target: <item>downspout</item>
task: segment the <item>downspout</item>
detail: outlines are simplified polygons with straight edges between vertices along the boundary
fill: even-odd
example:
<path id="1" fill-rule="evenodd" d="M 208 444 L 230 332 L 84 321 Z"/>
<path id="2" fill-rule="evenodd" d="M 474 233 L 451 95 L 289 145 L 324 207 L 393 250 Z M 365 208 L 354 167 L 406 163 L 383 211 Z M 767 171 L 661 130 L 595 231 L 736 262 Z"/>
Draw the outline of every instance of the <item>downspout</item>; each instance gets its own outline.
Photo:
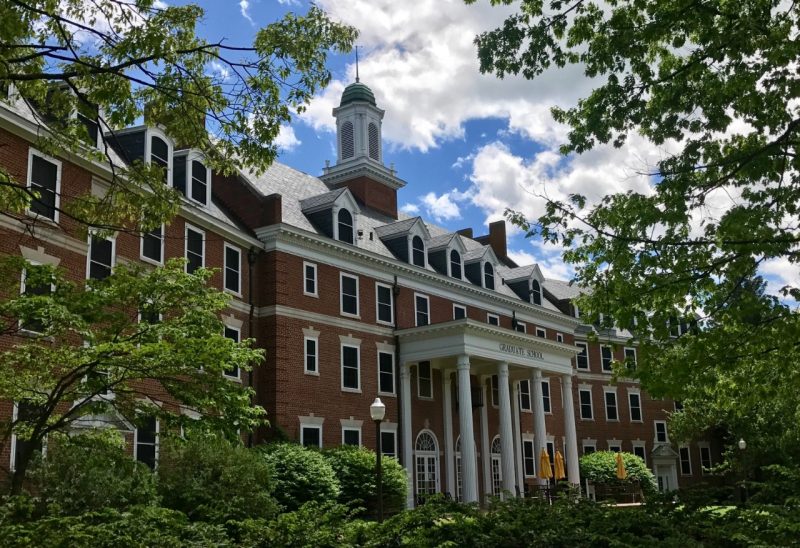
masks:
<path id="1" fill-rule="evenodd" d="M 398 309 L 397 298 L 400 293 L 397 276 L 395 274 L 392 288 L 393 302 L 393 319 L 395 333 L 394 337 L 395 355 L 394 360 L 396 365 L 394 373 L 394 379 L 397 395 L 397 422 L 398 426 L 397 449 L 397 454 L 402 465 L 407 467 L 411 464 L 405 462 L 403 442 L 403 428 L 406 428 L 402 421 L 403 412 L 402 403 L 403 398 L 400 392 L 401 387 L 400 384 L 400 344 L 399 337 L 396 333 L 398 328 Z"/>
<path id="2" fill-rule="evenodd" d="M 254 297 L 253 293 L 255 264 L 261 251 L 255 247 L 250 247 L 247 254 L 248 260 L 248 299 L 249 303 L 248 324 L 248 338 L 255 339 L 254 320 Z M 252 367 L 248 373 L 248 387 L 253 391 L 254 381 L 254 375 Z M 247 439 L 247 447 L 250 448 L 253 446 L 253 431 L 250 429 Z M 251 391 L 250 400 L 251 408 L 254 404 L 254 395 Z"/>

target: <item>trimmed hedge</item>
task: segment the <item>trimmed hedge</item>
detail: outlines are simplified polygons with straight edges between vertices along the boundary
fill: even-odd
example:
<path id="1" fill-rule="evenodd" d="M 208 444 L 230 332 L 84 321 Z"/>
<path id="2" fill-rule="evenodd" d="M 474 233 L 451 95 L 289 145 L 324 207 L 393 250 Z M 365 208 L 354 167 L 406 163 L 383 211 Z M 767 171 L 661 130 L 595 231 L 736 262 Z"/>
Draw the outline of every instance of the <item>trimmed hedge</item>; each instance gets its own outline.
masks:
<path id="1" fill-rule="evenodd" d="M 330 463 L 319 451 L 306 448 L 297 444 L 285 443 L 279 443 L 262 446 L 263 457 L 268 465 L 275 499 L 287 511 L 296 510 L 309 501 L 323 503 L 337 500 L 340 493 L 340 484 Z"/>
<path id="2" fill-rule="evenodd" d="M 613 485 L 620 485 L 638 481 L 645 495 L 657 492 L 657 484 L 654 475 L 647 467 L 644 461 L 636 455 L 629 453 L 621 453 L 628 477 L 624 480 L 619 480 L 616 475 L 616 457 L 617 453 L 609 451 L 600 451 L 585 455 L 580 458 L 580 471 L 581 477 L 598 484 Z"/>

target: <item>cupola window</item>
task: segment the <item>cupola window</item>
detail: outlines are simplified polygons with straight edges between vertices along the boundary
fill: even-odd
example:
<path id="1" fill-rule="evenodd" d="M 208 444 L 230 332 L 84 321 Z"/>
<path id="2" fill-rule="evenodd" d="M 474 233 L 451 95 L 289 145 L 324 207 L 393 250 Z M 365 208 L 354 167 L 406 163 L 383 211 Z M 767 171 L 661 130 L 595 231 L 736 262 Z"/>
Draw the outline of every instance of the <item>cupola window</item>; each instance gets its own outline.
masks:
<path id="1" fill-rule="evenodd" d="M 380 160 L 379 153 L 380 146 L 378 129 L 376 123 L 370 123 L 368 126 L 369 154 L 369 157 L 373 159 L 378 161 Z"/>
<path id="2" fill-rule="evenodd" d="M 540 284 L 537 280 L 532 280 L 531 285 L 531 303 L 542 306 L 542 296 Z"/>
<path id="3" fill-rule="evenodd" d="M 338 240 L 351 244 L 353 244 L 354 231 L 352 214 L 346 209 L 340 209 L 338 213 Z"/>
<path id="4" fill-rule="evenodd" d="M 417 266 L 425 267 L 425 250 L 424 245 L 422 239 L 418 236 L 414 236 L 412 239 L 412 263 Z"/>
<path id="5" fill-rule="evenodd" d="M 164 179 L 166 183 L 168 180 L 169 154 L 169 146 L 166 141 L 157 136 L 152 136 L 151 138 L 150 161 L 152 165 L 156 165 L 162 168 L 164 172 Z"/>
<path id="6" fill-rule="evenodd" d="M 343 160 L 354 156 L 354 127 L 352 123 L 346 120 L 341 127 L 341 156 Z"/>
<path id="7" fill-rule="evenodd" d="M 450 272 L 452 278 L 462 279 L 462 271 L 461 256 L 457 250 L 451 250 L 450 255 Z"/>
<path id="8" fill-rule="evenodd" d="M 484 265 L 484 286 L 486 289 L 495 290 L 494 275 L 494 270 L 491 264 L 487 262 Z"/>

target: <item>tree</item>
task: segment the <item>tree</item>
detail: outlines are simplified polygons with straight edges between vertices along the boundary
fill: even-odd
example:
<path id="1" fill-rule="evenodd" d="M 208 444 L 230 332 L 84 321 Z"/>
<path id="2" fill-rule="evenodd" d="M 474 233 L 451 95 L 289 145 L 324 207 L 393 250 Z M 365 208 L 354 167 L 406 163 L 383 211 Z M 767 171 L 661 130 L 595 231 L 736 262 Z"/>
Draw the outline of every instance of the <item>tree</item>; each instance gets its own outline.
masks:
<path id="1" fill-rule="evenodd" d="M 580 459 L 580 473 L 581 477 L 597 484 L 616 485 L 622 485 L 626 483 L 638 482 L 644 494 L 654 494 L 657 490 L 656 479 L 644 461 L 639 457 L 631 453 L 621 453 L 626 472 L 626 480 L 619 480 L 616 474 L 617 470 L 616 453 L 611 451 L 600 451 L 583 455 Z"/>
<path id="2" fill-rule="evenodd" d="M 273 495 L 285 511 L 295 511 L 308 502 L 323 503 L 336 501 L 340 492 L 340 484 L 331 465 L 320 452 L 293 443 L 276 443 L 264 446 L 264 458 L 269 466 L 273 487 Z"/>
<path id="3" fill-rule="evenodd" d="M 15 256 L 0 262 L 0 288 L 15 288 L 23 274 L 25 292 L 0 300 L 0 333 L 18 332 L 26 341 L 0 351 L 0 400 L 16 402 L 17 410 L 12 419 L 0 425 L 3 445 L 7 447 L 13 433 L 17 438 L 11 493 L 19 493 L 32 456 L 51 433 L 97 426 L 113 426 L 129 429 L 153 418 L 161 420 L 163 435 L 182 426 L 221 433 L 232 439 L 263 422 L 265 410 L 249 403 L 252 389 L 225 377 L 224 373 L 232 370 L 247 371 L 263 358 L 263 351 L 251 348 L 250 341 L 239 343 L 225 337 L 220 314 L 230 297 L 206 284 L 213 271 L 200 269 L 191 274 L 184 273 L 184 260 L 176 259 L 157 269 L 120 264 L 106 280 L 87 280 L 86 285 L 67 282 L 62 271 L 47 266 L 34 266 Z"/>
<path id="4" fill-rule="evenodd" d="M 293 113 L 302 111 L 311 97 L 329 82 L 331 75 L 325 65 L 329 50 L 350 50 L 356 34 L 354 29 L 331 21 L 313 4 L 305 15 L 290 14 L 258 31 L 252 46 L 229 45 L 223 38 L 211 43 L 195 35 L 195 27 L 204 10 L 194 5 L 175 6 L 152 0 L 13 0 L 0 4 L 0 96 L 10 88 L 12 101 L 31 113 L 43 129 L 35 146 L 54 155 L 71 153 L 110 164 L 114 171 L 104 196 L 84 195 L 65 203 L 62 215 L 91 227 L 151 229 L 176 213 L 179 203 L 177 193 L 163 183 L 162 169 L 137 162 L 122 166 L 110 151 L 117 131 L 144 117 L 148 124 L 161 126 L 178 142 L 201 150 L 212 169 L 226 174 L 243 165 L 261 171 L 276 157 L 274 141 L 282 125 L 290 120 Z M 24 222 L 31 222 L 23 213 L 35 194 L 0 165 L 0 211 Z"/>
<path id="5" fill-rule="evenodd" d="M 748 445 L 751 454 L 800 455 L 800 438 L 774 416 L 797 421 L 800 405 L 793 393 L 800 380 L 800 289 L 792 286 L 765 292 L 764 268 L 775 264 L 792 267 L 800 260 L 798 209 L 800 202 L 800 101 L 796 65 L 800 59 L 800 43 L 796 38 L 800 14 L 794 4 L 768 0 L 644 0 L 637 3 L 523 0 L 520 9 L 506 20 L 504 26 L 476 37 L 481 70 L 503 76 L 517 73 L 534 80 L 544 71 L 578 63 L 597 84 L 591 94 L 569 109 L 553 108 L 554 118 L 572 128 L 561 152 L 579 154 L 603 143 L 620 147 L 631 134 L 638 134 L 659 146 L 669 144 L 679 152 L 664 157 L 648 174 L 654 182 L 648 194 L 631 192 L 608 195 L 595 206 L 576 194 L 564 202 L 548 201 L 545 216 L 529 222 L 521 211 L 507 213 L 531 235 L 565 247 L 564 259 L 576 267 L 576 282 L 590 290 L 577 303 L 596 322 L 600 314 L 631 330 L 643 350 L 637 374 L 652 395 L 668 395 L 684 401 L 685 412 L 675 424 L 686 438 L 714 426 L 729 431 L 732 439 L 749 436 L 758 443 Z M 730 195 L 732 206 L 714 210 L 714 197 Z"/>

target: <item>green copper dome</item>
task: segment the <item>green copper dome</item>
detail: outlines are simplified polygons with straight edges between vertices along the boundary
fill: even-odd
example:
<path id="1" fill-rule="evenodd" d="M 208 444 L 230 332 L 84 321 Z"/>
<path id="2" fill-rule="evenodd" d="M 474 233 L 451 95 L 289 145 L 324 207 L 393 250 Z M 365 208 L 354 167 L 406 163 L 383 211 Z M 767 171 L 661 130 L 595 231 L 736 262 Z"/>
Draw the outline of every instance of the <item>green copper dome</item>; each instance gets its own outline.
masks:
<path id="1" fill-rule="evenodd" d="M 341 100 L 340 107 L 355 101 L 364 101 L 376 107 L 376 101 L 373 93 L 367 85 L 356 81 L 355 83 L 348 85 L 343 92 Z"/>

